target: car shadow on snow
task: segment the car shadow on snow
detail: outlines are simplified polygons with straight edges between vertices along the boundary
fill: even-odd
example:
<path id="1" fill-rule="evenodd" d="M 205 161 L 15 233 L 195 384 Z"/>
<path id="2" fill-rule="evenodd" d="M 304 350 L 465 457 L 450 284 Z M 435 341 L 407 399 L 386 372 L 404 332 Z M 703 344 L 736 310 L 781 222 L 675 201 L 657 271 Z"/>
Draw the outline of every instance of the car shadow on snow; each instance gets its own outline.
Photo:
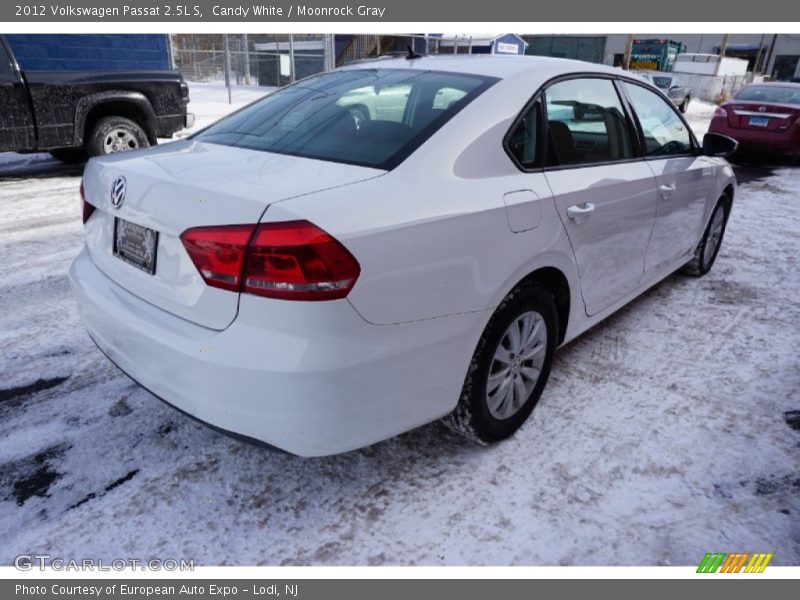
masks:
<path id="1" fill-rule="evenodd" d="M 84 164 L 69 164 L 58 160 L 47 153 L 21 154 L 15 153 L 0 153 L 0 180 L 59 177 L 70 176 L 80 176 L 83 172 Z"/>

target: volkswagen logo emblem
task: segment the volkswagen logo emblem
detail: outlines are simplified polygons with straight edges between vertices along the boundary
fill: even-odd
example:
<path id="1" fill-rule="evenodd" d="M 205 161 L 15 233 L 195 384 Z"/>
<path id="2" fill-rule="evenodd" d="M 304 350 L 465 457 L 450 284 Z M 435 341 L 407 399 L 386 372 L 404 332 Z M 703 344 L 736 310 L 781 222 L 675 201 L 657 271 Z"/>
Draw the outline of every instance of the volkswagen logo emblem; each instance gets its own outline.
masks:
<path id="1" fill-rule="evenodd" d="M 111 192 L 110 196 L 112 205 L 115 208 L 119 209 L 125 200 L 127 184 L 124 176 L 119 176 L 114 181 L 111 188 Z"/>

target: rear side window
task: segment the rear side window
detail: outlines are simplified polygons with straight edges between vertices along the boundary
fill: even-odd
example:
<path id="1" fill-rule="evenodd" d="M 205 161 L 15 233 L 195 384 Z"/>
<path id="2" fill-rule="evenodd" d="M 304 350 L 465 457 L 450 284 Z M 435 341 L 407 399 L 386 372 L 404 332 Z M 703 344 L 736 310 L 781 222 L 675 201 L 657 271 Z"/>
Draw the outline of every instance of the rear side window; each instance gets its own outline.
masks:
<path id="1" fill-rule="evenodd" d="M 636 84 L 622 83 L 640 123 L 644 138 L 646 155 L 652 157 L 688 154 L 692 151 L 691 137 L 687 127 L 671 104 L 654 92 Z"/>
<path id="2" fill-rule="evenodd" d="M 451 118 L 498 79 L 474 75 L 405 69 L 361 69 L 336 71 L 312 77 L 278 91 L 211 126 L 193 137 L 199 141 L 385 169 L 391 169 L 402 161 Z"/>
<path id="3" fill-rule="evenodd" d="M 541 104 L 537 101 L 525 114 L 514 129 L 508 138 L 507 143 L 508 150 L 521 166 L 525 168 L 531 168 L 535 166 L 538 158 L 537 153 L 537 147 L 539 136 L 538 132 L 539 128 L 541 109 Z"/>
<path id="4" fill-rule="evenodd" d="M 623 110 L 621 101 L 611 80 L 598 78 L 578 78 L 555 83 L 545 91 L 548 131 L 548 156 L 547 161 L 549 165 L 581 165 L 629 159 L 633 157 L 633 144 L 629 125 Z"/>

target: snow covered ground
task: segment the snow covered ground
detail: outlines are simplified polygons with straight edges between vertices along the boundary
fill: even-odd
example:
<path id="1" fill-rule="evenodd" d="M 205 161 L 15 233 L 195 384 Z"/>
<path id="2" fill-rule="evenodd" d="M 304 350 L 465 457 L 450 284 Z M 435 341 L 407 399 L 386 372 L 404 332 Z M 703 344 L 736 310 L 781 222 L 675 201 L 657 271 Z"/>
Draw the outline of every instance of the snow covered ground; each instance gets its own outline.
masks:
<path id="1" fill-rule="evenodd" d="M 472 447 L 435 424 L 363 450 L 325 459 L 301 459 L 231 440 L 179 414 L 128 380 L 95 349 L 79 322 L 66 279 L 66 269 L 82 244 L 77 173 L 30 161 L 24 176 L 0 178 L 0 564 L 9 564 L 19 553 L 44 553 L 65 558 L 169 557 L 195 560 L 202 564 L 697 564 L 706 551 L 774 551 L 774 564 L 800 564 L 800 364 L 800 316 L 797 199 L 800 169 L 746 171 L 718 262 L 707 278 L 695 279 L 674 275 L 558 353 L 551 380 L 532 418 L 512 440 L 489 448 Z M 702 131 L 714 107 L 694 102 L 689 115 L 693 126 Z M 228 108 L 200 104 L 192 109 L 209 120 Z M 3 161 L 25 160 L 8 154 Z"/>

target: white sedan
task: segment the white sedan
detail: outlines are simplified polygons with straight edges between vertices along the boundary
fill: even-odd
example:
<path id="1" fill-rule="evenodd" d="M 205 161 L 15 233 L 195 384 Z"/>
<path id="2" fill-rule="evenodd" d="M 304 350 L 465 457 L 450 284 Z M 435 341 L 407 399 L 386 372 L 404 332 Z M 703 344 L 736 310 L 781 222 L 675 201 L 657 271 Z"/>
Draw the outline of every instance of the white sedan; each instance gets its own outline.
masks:
<path id="1" fill-rule="evenodd" d="M 513 434 L 531 414 L 545 387 L 556 350 L 678 269 L 700 276 L 710 269 L 719 249 L 735 191 L 735 178 L 724 156 L 736 147 L 731 139 L 709 133 L 701 145 L 667 98 L 652 86 L 620 70 L 574 61 L 533 57 L 445 56 L 378 60 L 311 77 L 256 102 L 187 139 L 150 149 L 90 160 L 82 182 L 86 245 L 69 270 L 71 282 L 89 333 L 101 351 L 133 379 L 176 408 L 219 429 L 306 456 L 330 455 L 371 444 L 443 417 L 452 428 L 481 443 L 495 442 Z"/>

